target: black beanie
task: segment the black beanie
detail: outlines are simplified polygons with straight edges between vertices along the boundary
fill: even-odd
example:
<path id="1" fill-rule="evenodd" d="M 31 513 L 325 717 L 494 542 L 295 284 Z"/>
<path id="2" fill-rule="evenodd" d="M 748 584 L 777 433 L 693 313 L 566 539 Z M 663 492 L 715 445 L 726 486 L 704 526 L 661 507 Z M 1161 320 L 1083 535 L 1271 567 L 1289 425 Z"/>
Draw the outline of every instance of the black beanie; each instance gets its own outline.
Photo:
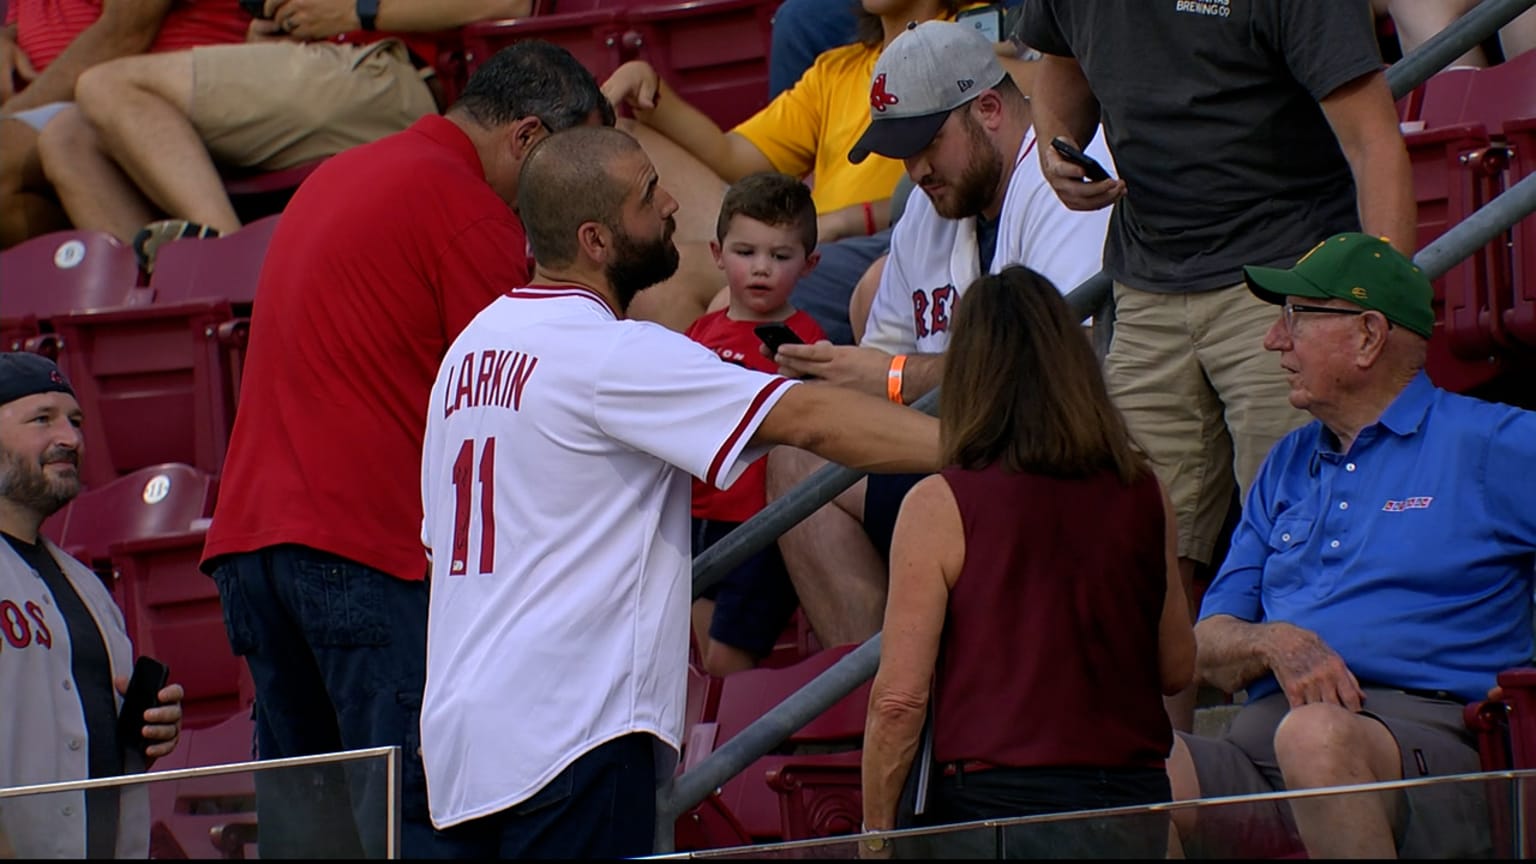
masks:
<path id="1" fill-rule="evenodd" d="M 72 388 L 56 364 L 44 356 L 28 352 L 0 352 L 0 406 L 27 396 L 50 392 L 60 392 L 74 395 Z"/>

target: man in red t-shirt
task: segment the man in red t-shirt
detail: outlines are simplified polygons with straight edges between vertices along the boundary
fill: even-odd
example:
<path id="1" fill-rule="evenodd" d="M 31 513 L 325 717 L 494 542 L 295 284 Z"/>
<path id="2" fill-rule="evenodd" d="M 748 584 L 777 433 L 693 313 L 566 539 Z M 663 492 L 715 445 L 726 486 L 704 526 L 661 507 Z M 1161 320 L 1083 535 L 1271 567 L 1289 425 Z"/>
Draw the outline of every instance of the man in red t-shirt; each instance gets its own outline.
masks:
<path id="1" fill-rule="evenodd" d="M 828 338 L 814 320 L 788 303 L 797 282 L 817 265 L 817 216 L 809 188 L 795 177 L 775 172 L 761 172 L 737 180 L 724 194 L 711 252 L 726 277 L 730 305 L 698 318 L 685 335 L 716 352 L 722 360 L 763 372 L 776 373 L 777 364 L 762 352 L 763 341 L 755 329 L 768 322 L 783 323 L 802 343 L 811 344 Z M 773 650 L 774 642 L 800 603 L 775 544 L 750 557 L 705 592 L 693 605 L 694 630 L 704 670 L 717 677 L 750 668 Z M 693 555 L 699 554 L 762 509 L 765 503 L 765 461 L 758 460 L 726 491 L 696 479 L 693 483 Z"/>
<path id="2" fill-rule="evenodd" d="M 420 461 L 429 394 L 440 360 L 459 331 L 491 300 L 529 280 L 525 229 L 513 211 L 519 169 L 531 146 L 555 130 L 586 124 L 613 124 L 613 112 L 591 75 L 563 48 L 527 41 L 498 52 L 469 82 L 463 96 L 446 114 L 425 116 L 409 129 L 331 158 L 299 188 L 275 229 L 260 277 L 239 406 L 202 564 L 218 584 L 232 646 L 248 661 L 256 690 L 258 751 L 263 760 L 393 744 L 403 755 L 401 850 L 406 858 L 449 854 L 428 821 L 418 727 L 425 672 L 428 562 L 421 541 Z M 322 809 L 335 790 L 317 790 L 298 787 L 262 797 L 262 852 L 326 857 L 336 847 L 305 845 L 337 836 L 335 816 Z M 353 803 L 366 853 L 383 855 L 383 789 L 376 784 L 361 795 L 354 783 Z"/>
<path id="3" fill-rule="evenodd" d="M 399 131 L 440 108 L 427 82 L 437 51 L 433 34 L 486 18 L 515 18 L 529 13 L 532 0 L 489 0 L 476 4 L 411 0 L 266 0 L 262 17 L 252 21 L 248 44 L 199 49 L 153 58 L 131 58 L 95 70 L 81 79 L 78 114 L 42 142 L 45 168 L 75 226 L 107 231 L 135 248 L 148 271 L 159 243 L 184 236 L 209 236 L 236 231 L 241 224 L 222 182 L 220 169 L 278 171 L 318 160 Z"/>
<path id="4" fill-rule="evenodd" d="M 38 155 L 38 133 L 74 98 L 76 81 L 84 70 L 113 59 L 147 52 L 160 52 L 242 41 L 250 18 L 231 0 L 11 0 L 0 36 L 0 247 L 8 247 L 30 237 L 70 226 L 45 177 Z"/>

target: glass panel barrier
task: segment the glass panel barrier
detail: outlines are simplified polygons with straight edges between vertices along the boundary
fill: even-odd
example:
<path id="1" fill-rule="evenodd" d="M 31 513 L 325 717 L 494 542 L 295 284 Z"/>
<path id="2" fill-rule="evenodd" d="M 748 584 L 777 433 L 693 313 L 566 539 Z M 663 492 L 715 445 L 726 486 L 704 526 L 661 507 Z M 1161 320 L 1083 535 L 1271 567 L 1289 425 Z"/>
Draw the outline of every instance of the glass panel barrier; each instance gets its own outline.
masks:
<path id="1" fill-rule="evenodd" d="M 132 857 L 171 858 L 396 858 L 399 850 L 399 748 L 387 747 L 296 758 L 158 771 L 115 778 L 0 789 L 0 857 L 57 857 L 59 825 L 84 824 L 76 809 L 115 795 L 122 815 L 120 829 Z"/>
<path id="2" fill-rule="evenodd" d="M 883 833 L 896 858 L 1246 858 L 1251 859 L 1343 857 L 1349 855 L 1414 858 L 1531 858 L 1530 818 L 1536 798 L 1536 770 L 1462 775 L 1328 789 L 1176 802 L 1152 806 L 1025 817 Z M 698 851 L 657 857 L 727 859 L 861 858 L 856 836 L 779 844 Z M 1379 834 L 1368 830 L 1374 819 L 1387 828 Z M 1306 843 L 1297 824 L 1307 827 Z"/>

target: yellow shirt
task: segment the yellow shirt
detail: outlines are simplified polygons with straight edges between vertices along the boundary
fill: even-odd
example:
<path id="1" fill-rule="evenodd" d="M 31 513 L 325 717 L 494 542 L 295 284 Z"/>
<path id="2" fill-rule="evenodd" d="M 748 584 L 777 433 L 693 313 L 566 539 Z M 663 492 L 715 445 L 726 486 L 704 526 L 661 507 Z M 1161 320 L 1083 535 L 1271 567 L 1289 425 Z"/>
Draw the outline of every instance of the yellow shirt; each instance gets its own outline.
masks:
<path id="1" fill-rule="evenodd" d="M 733 130 L 757 147 L 778 171 L 798 177 L 814 174 L 813 197 L 818 213 L 827 213 L 863 202 L 889 198 L 904 170 L 901 162 L 873 154 L 860 165 L 852 165 L 846 157 L 869 123 L 869 89 L 879 49 L 856 44 L 831 49 L 820 54 L 798 82 Z"/>

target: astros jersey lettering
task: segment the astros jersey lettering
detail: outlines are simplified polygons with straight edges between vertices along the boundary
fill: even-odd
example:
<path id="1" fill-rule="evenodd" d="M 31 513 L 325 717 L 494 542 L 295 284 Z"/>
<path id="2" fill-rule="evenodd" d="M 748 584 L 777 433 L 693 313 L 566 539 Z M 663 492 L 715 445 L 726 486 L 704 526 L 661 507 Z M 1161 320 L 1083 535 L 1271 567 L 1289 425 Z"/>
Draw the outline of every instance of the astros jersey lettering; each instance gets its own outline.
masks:
<path id="1" fill-rule="evenodd" d="M 498 811 L 526 799 L 589 749 L 630 732 L 649 732 L 675 750 L 682 734 L 690 598 L 690 474 L 725 489 L 766 449 L 746 446 L 762 419 L 794 382 L 721 362 L 713 352 L 656 324 L 619 320 L 601 296 L 577 285 L 522 287 L 495 301 L 473 320 L 448 350 L 432 390 L 422 463 L 423 539 L 432 558 L 426 690 L 420 721 L 432 819 L 439 829 Z"/>

